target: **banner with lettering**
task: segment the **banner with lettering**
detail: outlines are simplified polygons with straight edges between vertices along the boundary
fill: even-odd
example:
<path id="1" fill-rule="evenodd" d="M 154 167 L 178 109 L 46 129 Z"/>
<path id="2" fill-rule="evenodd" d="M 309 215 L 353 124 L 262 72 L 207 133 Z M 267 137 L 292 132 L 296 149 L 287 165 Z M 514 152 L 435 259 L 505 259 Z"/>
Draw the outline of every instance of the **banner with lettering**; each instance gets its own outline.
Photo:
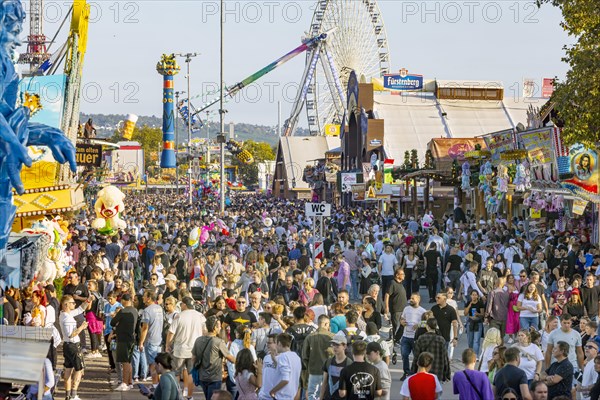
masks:
<path id="1" fill-rule="evenodd" d="M 583 215 L 587 206 L 589 202 L 586 200 L 579 199 L 575 199 L 573 202 L 572 210 L 574 215 Z"/>
<path id="2" fill-rule="evenodd" d="M 530 166 L 532 181 L 557 182 L 557 171 L 556 160 L 553 148 L 553 127 L 547 127 L 518 133 L 518 140 L 520 144 L 528 153 L 528 159 Z"/>
<path id="3" fill-rule="evenodd" d="M 506 130 L 495 132 L 484 136 L 483 138 L 489 151 L 491 152 L 491 162 L 494 164 L 498 164 L 500 160 L 500 156 L 502 152 L 515 149 L 515 137 L 513 129 Z"/>

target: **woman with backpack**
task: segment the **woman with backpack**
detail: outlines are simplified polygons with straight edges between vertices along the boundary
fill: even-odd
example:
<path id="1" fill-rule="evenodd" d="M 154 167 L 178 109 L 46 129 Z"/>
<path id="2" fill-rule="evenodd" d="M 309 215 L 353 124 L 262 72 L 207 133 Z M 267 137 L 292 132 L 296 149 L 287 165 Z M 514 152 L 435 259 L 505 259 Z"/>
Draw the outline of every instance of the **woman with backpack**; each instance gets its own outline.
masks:
<path id="1" fill-rule="evenodd" d="M 98 292 L 98 288 L 97 281 L 93 280 L 89 280 L 87 283 L 89 292 L 93 299 L 89 305 L 86 312 L 85 317 L 88 324 L 88 332 L 90 336 L 91 344 L 91 352 L 86 356 L 89 358 L 102 358 L 102 355 L 99 349 L 102 338 L 104 314 L 104 307 L 106 302 L 102 296 Z"/>

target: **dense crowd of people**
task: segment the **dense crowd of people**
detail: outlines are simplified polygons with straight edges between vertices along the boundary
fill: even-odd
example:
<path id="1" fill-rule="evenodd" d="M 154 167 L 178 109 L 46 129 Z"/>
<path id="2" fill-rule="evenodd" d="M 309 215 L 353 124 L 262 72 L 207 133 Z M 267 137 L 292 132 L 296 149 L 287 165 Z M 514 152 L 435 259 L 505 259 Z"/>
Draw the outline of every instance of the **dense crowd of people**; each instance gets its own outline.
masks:
<path id="1" fill-rule="evenodd" d="M 45 368 L 44 399 L 53 399 L 58 350 L 62 347 L 64 393 L 67 400 L 78 400 L 86 359 L 107 357 L 115 391 L 130 391 L 136 383 L 147 397 L 164 400 L 191 399 L 198 386 L 209 400 L 314 400 L 433 399 L 441 397 L 443 384 L 450 381 L 459 399 L 600 399 L 600 364 L 598 328 L 600 253 L 584 227 L 529 237 L 522 221 L 476 221 L 460 212 L 434 220 L 431 228 L 423 229 L 419 220 L 359 207 L 334 209 L 327 223 L 323 258 L 314 258 L 315 239 L 311 220 L 304 215 L 303 203 L 258 196 L 234 196 L 224 216 L 216 217 L 217 205 L 209 200 L 189 206 L 182 195 L 139 194 L 127 196 L 124 217 L 129 227 L 108 238 L 90 228 L 90 215 L 80 214 L 71 226 L 69 245 L 75 263 L 60 288 L 52 285 L 7 289 L 3 301 L 3 323 L 50 327 L 54 333 Z M 389 364 L 397 361 L 403 368 L 401 391 L 393 393 Z M 210 227 L 217 220 L 204 242 L 190 233 L 195 228 Z M 460 340 L 467 343 L 465 352 L 453 354 Z M 29 387 L 30 399 L 42 389 Z"/>

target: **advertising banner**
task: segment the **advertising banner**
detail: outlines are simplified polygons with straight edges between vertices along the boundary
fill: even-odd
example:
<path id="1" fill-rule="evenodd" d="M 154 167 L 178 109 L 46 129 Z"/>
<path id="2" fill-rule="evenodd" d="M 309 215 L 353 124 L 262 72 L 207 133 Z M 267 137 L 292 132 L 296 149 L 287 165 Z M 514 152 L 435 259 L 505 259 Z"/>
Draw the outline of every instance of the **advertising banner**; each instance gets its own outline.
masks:
<path id="1" fill-rule="evenodd" d="M 500 156 L 502 152 L 515 149 L 515 140 L 514 133 L 513 129 L 504 130 L 492 133 L 485 136 L 483 138 L 489 151 L 491 152 L 491 160 L 493 164 L 497 164 L 500 160 Z"/>
<path id="2" fill-rule="evenodd" d="M 351 193 L 352 191 L 352 185 L 357 183 L 357 174 L 355 173 L 341 173 L 341 189 L 342 193 Z"/>
<path id="3" fill-rule="evenodd" d="M 557 175 L 556 158 L 553 149 L 553 127 L 548 127 L 535 130 L 522 132 L 518 133 L 518 139 L 521 145 L 528 153 L 528 159 L 533 181 L 538 181 L 557 182 Z"/>
<path id="4" fill-rule="evenodd" d="M 573 214 L 578 215 L 583 215 L 583 213 L 584 213 L 588 203 L 589 203 L 587 200 L 577 199 L 573 201 L 573 209 L 572 207 Z"/>
<path id="5" fill-rule="evenodd" d="M 531 165 L 537 165 L 550 163 L 554 161 L 552 146 L 552 128 L 544 128 L 536 130 L 518 133 L 520 142 L 528 153 L 528 158 Z"/>
<path id="6" fill-rule="evenodd" d="M 100 167 L 102 160 L 102 145 L 76 144 L 76 160 L 78 166 L 93 167 Z"/>
<path id="7" fill-rule="evenodd" d="M 484 140 L 480 138 L 433 138 L 428 145 L 428 149 L 431 150 L 437 170 L 444 171 L 450 171 L 454 160 L 461 162 L 465 161 L 464 153 L 475 150 L 475 146 L 479 144 L 483 150 L 487 147 Z"/>
<path id="8" fill-rule="evenodd" d="M 576 144 L 569 147 L 568 162 L 563 162 L 560 164 L 559 175 L 561 181 L 561 185 L 584 199 L 592 201 L 596 203 L 600 202 L 600 198 L 598 190 L 599 180 L 598 155 L 595 150 L 586 148 L 581 144 Z"/>
<path id="9" fill-rule="evenodd" d="M 383 77 L 383 84 L 384 88 L 388 90 L 399 91 L 408 91 L 421 90 L 423 87 L 423 75 L 408 74 L 408 72 L 406 69 L 402 69 L 398 74 L 385 74 Z"/>

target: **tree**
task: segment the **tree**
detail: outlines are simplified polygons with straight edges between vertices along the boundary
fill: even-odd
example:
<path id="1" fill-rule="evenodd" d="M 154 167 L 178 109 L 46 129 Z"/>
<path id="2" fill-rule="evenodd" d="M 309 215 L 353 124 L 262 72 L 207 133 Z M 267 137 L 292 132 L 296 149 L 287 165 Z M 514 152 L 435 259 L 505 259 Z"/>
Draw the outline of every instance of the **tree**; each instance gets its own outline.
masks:
<path id="1" fill-rule="evenodd" d="M 154 159 L 156 159 L 159 149 L 162 149 L 162 130 L 159 128 L 153 128 L 143 124 L 141 127 L 135 127 L 132 137 L 132 141 L 136 141 L 140 143 L 144 152 L 144 160 L 146 168 L 149 168 L 153 163 L 152 158 L 152 154 L 155 154 Z"/>
<path id="2" fill-rule="evenodd" d="M 561 25 L 568 34 L 576 38 L 577 42 L 572 46 L 564 46 L 567 55 L 561 60 L 569 64 L 570 68 L 564 81 L 555 81 L 555 89 L 551 99 L 560 118 L 564 123 L 563 138 L 567 144 L 578 142 L 594 148 L 600 140 L 600 7 L 597 0 L 538 0 L 538 3 L 550 3 L 561 9 L 564 20 Z"/>
<path id="3" fill-rule="evenodd" d="M 269 143 L 263 142 L 257 142 L 250 140 L 248 140 L 243 143 L 242 148 L 250 152 L 254 158 L 254 162 L 250 164 L 245 164 L 233 156 L 232 164 L 238 167 L 238 174 L 243 182 L 246 186 L 253 185 L 258 183 L 258 164 L 265 161 L 275 160 L 275 152 Z"/>

